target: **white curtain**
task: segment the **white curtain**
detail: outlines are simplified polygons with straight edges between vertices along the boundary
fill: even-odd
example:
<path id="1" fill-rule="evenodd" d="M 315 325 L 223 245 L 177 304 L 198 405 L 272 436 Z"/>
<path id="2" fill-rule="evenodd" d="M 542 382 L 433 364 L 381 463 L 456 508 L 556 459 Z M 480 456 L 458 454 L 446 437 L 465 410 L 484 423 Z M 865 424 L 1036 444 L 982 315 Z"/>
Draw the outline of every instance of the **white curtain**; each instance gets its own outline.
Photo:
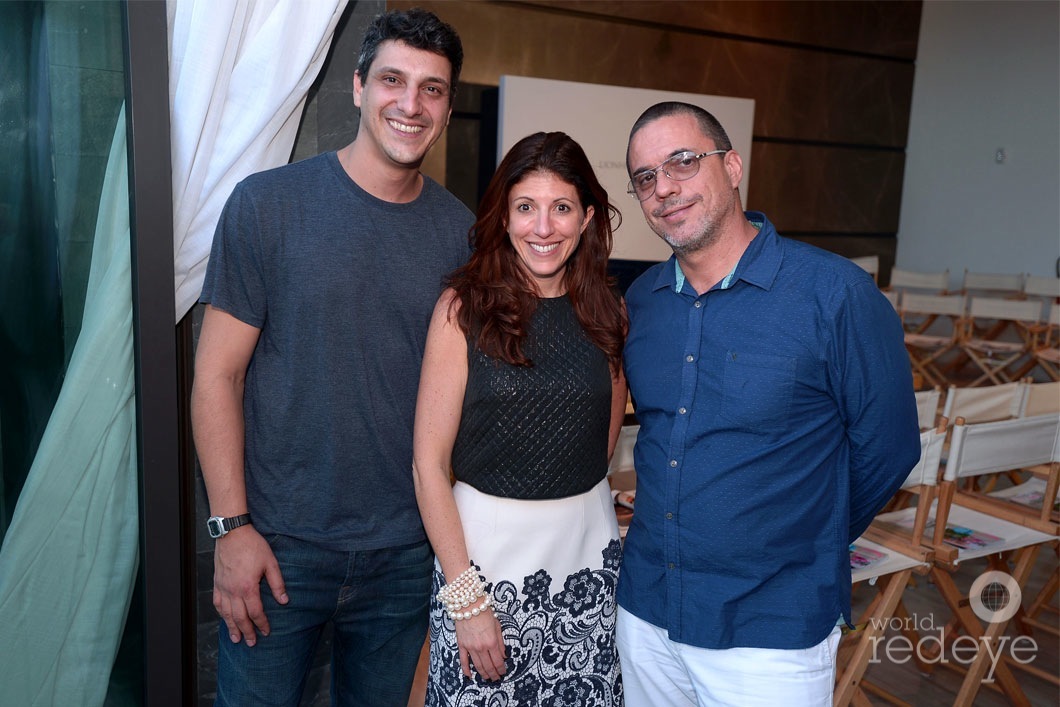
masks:
<path id="1" fill-rule="evenodd" d="M 324 60 L 346 0 L 167 0 L 170 40 L 170 90 L 174 203 L 175 321 L 179 321 L 195 303 L 200 294 L 215 227 L 222 208 L 236 183 L 250 174 L 288 162 L 307 94 Z"/>
<path id="2" fill-rule="evenodd" d="M 0 554 L 0 704 L 21 706 L 102 705 L 124 626 L 137 568 L 139 524 L 135 427 L 129 200 L 126 148 L 126 124 L 124 107 L 118 117 L 100 200 L 82 325 L 62 387 L 26 480 Z"/>

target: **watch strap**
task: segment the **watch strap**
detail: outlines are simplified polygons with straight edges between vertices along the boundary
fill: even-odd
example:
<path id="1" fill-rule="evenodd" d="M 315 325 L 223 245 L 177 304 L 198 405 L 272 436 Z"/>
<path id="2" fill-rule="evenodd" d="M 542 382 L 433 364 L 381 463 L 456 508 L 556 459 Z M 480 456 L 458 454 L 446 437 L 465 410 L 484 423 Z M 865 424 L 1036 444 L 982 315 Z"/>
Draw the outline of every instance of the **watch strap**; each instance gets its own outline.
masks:
<path id="1" fill-rule="evenodd" d="M 223 519 L 222 524 L 226 532 L 229 532 L 241 526 L 251 524 L 251 517 L 249 513 L 245 513 L 240 515 Z"/>

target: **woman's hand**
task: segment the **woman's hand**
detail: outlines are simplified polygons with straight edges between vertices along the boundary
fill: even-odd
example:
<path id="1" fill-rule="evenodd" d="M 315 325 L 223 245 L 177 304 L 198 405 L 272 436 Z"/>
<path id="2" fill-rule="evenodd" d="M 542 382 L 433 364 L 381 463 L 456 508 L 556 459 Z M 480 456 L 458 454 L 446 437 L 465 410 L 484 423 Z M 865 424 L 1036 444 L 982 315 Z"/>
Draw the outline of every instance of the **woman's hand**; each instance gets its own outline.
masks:
<path id="1" fill-rule="evenodd" d="M 491 681 L 499 681 L 506 672 L 505 658 L 506 651 L 499 622 L 493 612 L 488 611 L 472 618 L 455 621 L 457 643 L 463 674 L 471 678 L 470 662 L 483 677 Z"/>

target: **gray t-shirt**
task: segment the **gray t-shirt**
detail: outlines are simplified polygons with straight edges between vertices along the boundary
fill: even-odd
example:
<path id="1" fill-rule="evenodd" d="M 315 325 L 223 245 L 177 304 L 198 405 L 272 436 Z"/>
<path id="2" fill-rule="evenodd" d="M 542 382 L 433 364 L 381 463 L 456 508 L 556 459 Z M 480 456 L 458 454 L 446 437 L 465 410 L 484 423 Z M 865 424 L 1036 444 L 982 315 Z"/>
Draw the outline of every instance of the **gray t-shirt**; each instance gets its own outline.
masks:
<path id="1" fill-rule="evenodd" d="M 414 408 L 428 324 L 446 274 L 466 262 L 472 213 L 451 194 L 425 175 L 422 192 L 414 202 L 399 204 L 381 201 L 359 188 L 343 170 L 335 153 L 328 153 L 249 177 L 235 187 L 218 224 L 201 300 L 262 330 L 247 373 L 245 392 L 245 467 L 249 510 L 260 533 L 292 536 L 337 550 L 373 549 L 417 542 L 425 537 L 414 497 L 411 469 Z"/>

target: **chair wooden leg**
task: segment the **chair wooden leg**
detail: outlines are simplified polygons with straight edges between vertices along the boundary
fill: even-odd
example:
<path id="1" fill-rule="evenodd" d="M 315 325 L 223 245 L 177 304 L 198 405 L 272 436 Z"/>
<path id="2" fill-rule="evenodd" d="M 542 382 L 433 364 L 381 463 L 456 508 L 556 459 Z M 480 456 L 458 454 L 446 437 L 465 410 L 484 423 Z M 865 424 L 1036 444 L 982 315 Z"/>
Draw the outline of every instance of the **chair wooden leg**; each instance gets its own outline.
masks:
<path id="1" fill-rule="evenodd" d="M 906 609 L 904 604 L 900 599 L 894 611 L 894 616 L 901 621 L 901 632 L 909 641 L 912 646 L 920 646 L 920 636 L 915 627 L 915 622 Z M 927 675 L 933 673 L 934 669 L 934 663 L 928 660 L 926 655 L 922 655 L 920 651 L 913 651 L 913 658 L 916 663 L 921 674 Z M 911 577 L 908 581 L 912 581 Z"/>
<path id="2" fill-rule="evenodd" d="M 862 699 L 853 703 L 858 707 L 864 706 L 867 707 L 873 707 L 872 703 L 868 700 L 864 693 L 870 693 L 892 705 L 899 707 L 913 707 L 912 704 L 899 699 L 890 693 L 883 690 L 874 684 L 866 680 L 862 684 L 862 690 L 856 695 Z"/>
<path id="3" fill-rule="evenodd" d="M 1054 623 L 1039 621 L 1038 616 L 1041 612 L 1053 610 L 1050 603 L 1060 587 L 1060 574 L 1054 572 L 1038 594 L 1033 600 L 1026 611 L 1026 615 L 1020 618 L 1021 632 L 1028 636 L 1033 635 L 1033 628 L 1038 628 L 1054 635 L 1060 635 L 1060 631 Z"/>
<path id="4" fill-rule="evenodd" d="M 976 695 L 987 677 L 994 677 L 1012 704 L 1022 707 L 1031 705 L 1005 660 L 997 659 L 991 665 L 991 655 L 998 656 L 1003 652 L 998 642 L 1011 620 L 991 622 L 985 631 L 964 597 L 957 588 L 949 572 L 936 567 L 931 572 L 942 597 L 969 636 L 975 640 L 978 650 L 961 684 L 954 707 L 971 707 Z M 1017 550 L 1015 566 L 1012 570 L 1011 577 L 1021 588 L 1025 586 L 1041 546 L 1036 545 Z M 1007 564 L 1001 564 L 1000 555 L 991 556 L 991 566 L 1007 568 Z M 988 669 L 993 669 L 993 676 L 987 673 Z"/>
<path id="5" fill-rule="evenodd" d="M 982 646 L 987 645 L 992 651 L 997 640 L 1009 622 L 990 623 L 989 634 L 984 632 L 979 620 L 970 607 L 966 599 L 956 586 L 949 572 L 937 567 L 932 569 L 932 575 L 943 599 L 967 634 L 975 640 L 979 649 L 975 658 L 966 673 L 954 707 L 970 707 L 989 666 L 988 662 L 989 654 Z M 1029 703 L 1011 671 L 1004 662 L 998 661 L 994 675 L 1002 690 L 1014 704 L 1020 707 L 1029 707 Z M 1025 563 L 1024 574 L 1029 573 L 1030 565 Z M 1020 583 L 1020 577 L 1013 575 L 1017 582 Z M 1023 548 L 1028 550 L 1037 548 Z"/>
<path id="6" fill-rule="evenodd" d="M 908 569 L 885 577 L 881 577 L 877 585 L 879 593 L 862 617 L 863 622 L 857 630 L 858 641 L 838 680 L 833 698 L 833 707 L 844 707 L 852 702 L 880 637 L 884 635 L 888 621 L 901 597 L 912 571 Z"/>

